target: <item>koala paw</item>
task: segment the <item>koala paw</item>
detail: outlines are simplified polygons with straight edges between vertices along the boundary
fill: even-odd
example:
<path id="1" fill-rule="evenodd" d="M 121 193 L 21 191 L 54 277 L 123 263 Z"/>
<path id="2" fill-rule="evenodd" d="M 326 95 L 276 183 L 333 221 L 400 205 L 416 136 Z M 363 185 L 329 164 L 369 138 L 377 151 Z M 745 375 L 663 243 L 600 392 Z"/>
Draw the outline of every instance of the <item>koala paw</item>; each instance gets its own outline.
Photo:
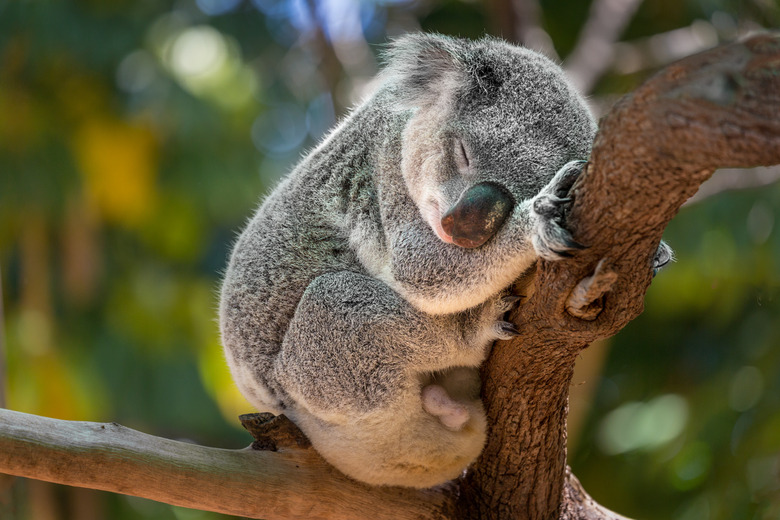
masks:
<path id="1" fill-rule="evenodd" d="M 657 250 L 656 251 L 652 260 L 653 276 L 657 275 L 660 270 L 670 262 L 674 260 L 674 253 L 670 246 L 663 241 L 661 241 Z"/>
<path id="2" fill-rule="evenodd" d="M 520 335 L 519 331 L 512 322 L 502 321 L 498 321 L 495 325 L 494 330 L 494 334 L 498 340 L 508 340 Z"/>
<path id="3" fill-rule="evenodd" d="M 585 247 L 575 241 L 564 225 L 572 200 L 568 195 L 570 189 L 587 161 L 572 161 L 563 166 L 556 174 L 551 181 L 533 201 L 532 206 L 532 213 L 535 219 L 535 227 L 532 240 L 534 248 L 539 256 L 548 260 L 556 260 L 572 256 L 572 251 L 581 249 Z"/>
<path id="4" fill-rule="evenodd" d="M 513 323 L 509 322 L 504 319 L 507 312 L 513 309 L 521 299 L 519 296 L 509 295 L 500 295 L 491 302 L 487 302 L 486 313 L 485 317 L 488 329 L 487 335 L 490 341 L 499 340 L 509 340 L 519 335 L 520 333 Z"/>
<path id="5" fill-rule="evenodd" d="M 500 293 L 481 304 L 465 311 L 459 315 L 461 340 L 466 344 L 471 346 L 473 350 L 487 353 L 487 349 L 497 340 L 509 340 L 521 334 L 514 325 L 507 320 L 507 313 L 515 308 L 520 301 L 522 297 Z"/>

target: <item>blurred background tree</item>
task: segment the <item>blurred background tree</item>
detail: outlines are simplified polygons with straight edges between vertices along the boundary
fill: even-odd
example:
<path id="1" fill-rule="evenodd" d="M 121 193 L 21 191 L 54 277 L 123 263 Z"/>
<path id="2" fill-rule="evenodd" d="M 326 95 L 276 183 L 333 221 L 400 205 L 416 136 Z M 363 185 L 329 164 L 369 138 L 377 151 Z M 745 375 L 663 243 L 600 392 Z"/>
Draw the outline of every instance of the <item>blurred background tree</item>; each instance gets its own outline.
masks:
<path id="1" fill-rule="evenodd" d="M 264 192 L 370 88 L 384 43 L 400 34 L 421 29 L 474 38 L 491 33 L 536 49 L 563 63 L 599 114 L 661 65 L 752 31 L 780 26 L 778 0 L 489 0 L 306 0 L 48 1 L 0 0 L 0 261 L 6 342 L 1 350 L 0 403 L 12 409 L 64 419 L 117 422 L 153 434 L 222 447 L 239 447 L 250 443 L 235 417 L 252 409 L 235 390 L 222 357 L 215 317 L 219 279 L 233 240 Z M 679 258 L 657 278 L 647 296 L 647 311 L 618 336 L 585 352 L 575 377 L 570 428 L 570 461 L 586 488 L 601 503 L 624 514 L 647 519 L 777 520 L 780 516 L 780 319 L 780 186 L 768 184 L 779 172 L 768 169 L 737 177 L 729 171 L 711 181 L 706 200 L 684 209 L 666 233 Z M 184 509 L 145 500 L 4 477 L 0 481 L 0 517 L 18 520 L 97 519 L 216 519 L 221 515 Z M 723 194 L 736 178 L 762 187 Z"/>

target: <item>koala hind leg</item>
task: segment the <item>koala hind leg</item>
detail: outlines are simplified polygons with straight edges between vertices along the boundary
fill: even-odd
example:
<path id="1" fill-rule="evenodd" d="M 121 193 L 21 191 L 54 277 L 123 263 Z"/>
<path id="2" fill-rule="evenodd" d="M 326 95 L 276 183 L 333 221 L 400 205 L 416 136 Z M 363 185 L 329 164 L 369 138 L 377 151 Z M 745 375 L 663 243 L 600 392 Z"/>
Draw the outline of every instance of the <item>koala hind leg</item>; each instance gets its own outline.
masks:
<path id="1" fill-rule="evenodd" d="M 324 274 L 315 279 L 305 291 L 289 327 L 274 369 L 275 378 L 288 395 L 289 406 L 285 412 L 306 434 L 323 457 L 346 474 L 367 483 L 427 487 L 457 477 L 480 452 L 484 443 L 486 425 L 479 393 L 478 365 L 484 357 L 484 346 L 473 342 L 467 321 L 480 316 L 444 315 L 430 316 L 417 310 L 381 281 L 359 273 L 344 271 Z M 492 314 L 503 303 L 499 302 L 489 309 Z M 488 319 L 482 316 L 487 329 Z"/>

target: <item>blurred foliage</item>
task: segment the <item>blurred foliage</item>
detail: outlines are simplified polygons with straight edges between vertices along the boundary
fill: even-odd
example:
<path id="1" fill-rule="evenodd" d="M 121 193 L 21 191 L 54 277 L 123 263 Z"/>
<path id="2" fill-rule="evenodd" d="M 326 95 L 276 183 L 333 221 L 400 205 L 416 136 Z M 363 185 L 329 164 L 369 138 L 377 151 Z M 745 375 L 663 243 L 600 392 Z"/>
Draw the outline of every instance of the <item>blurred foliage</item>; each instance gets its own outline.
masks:
<path id="1" fill-rule="evenodd" d="M 235 416 L 252 409 L 235 391 L 221 354 L 215 318 L 219 279 L 232 241 L 262 194 L 364 94 L 379 67 L 381 47 L 392 36 L 419 29 L 472 37 L 492 33 L 514 38 L 504 13 L 520 1 L 346 0 L 0 1 L 0 258 L 6 326 L 7 407 L 63 419 L 114 421 L 151 433 L 221 447 L 241 447 L 249 442 Z M 777 228 L 780 186 L 721 195 L 684 210 L 667 232 L 679 260 L 657 277 L 647 296 L 647 311 L 614 339 L 571 463 L 588 490 L 602 503 L 627 515 L 650 519 L 776 519 L 780 517 L 780 240 Z M 590 96 L 596 106 L 605 107 L 665 62 L 761 27 L 777 27 L 780 18 L 777 0 L 649 0 L 641 4 L 613 47 L 615 57 Z M 109 518 L 212 519 L 220 516 L 132 498 L 29 482 L 16 488 L 17 502 L 6 514 L 15 519 Z M 551 54 L 564 58 L 576 47 L 590 4 L 574 0 L 526 2 L 538 7 L 537 33 L 549 36 Z"/>

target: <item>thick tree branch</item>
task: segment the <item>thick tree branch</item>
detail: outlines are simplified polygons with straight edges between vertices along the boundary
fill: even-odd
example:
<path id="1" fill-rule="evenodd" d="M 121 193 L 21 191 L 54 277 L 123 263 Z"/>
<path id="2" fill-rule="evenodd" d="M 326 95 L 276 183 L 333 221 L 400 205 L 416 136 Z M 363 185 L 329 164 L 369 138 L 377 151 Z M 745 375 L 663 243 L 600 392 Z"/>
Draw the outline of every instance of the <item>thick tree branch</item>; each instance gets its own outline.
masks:
<path id="1" fill-rule="evenodd" d="M 451 517 L 450 494 L 445 488 L 421 491 L 398 488 L 375 488 L 352 481 L 332 468 L 311 449 L 283 449 L 272 451 L 215 449 L 147 435 L 116 424 L 63 421 L 0 409 L 0 472 L 58 483 L 133 495 L 181 506 L 269 520 L 350 519 L 442 519 Z"/>
<path id="2" fill-rule="evenodd" d="M 521 334 L 516 341 L 497 344 L 483 369 L 483 394 L 490 430 L 486 448 L 474 468 L 459 483 L 426 491 L 369 487 L 352 481 L 336 472 L 294 435 L 276 423 L 264 426 L 256 444 L 267 450 L 218 450 L 152 437 L 113 424 L 73 423 L 0 410 L 0 472 L 145 497 L 173 504 L 267 519 L 322 518 L 465 519 L 572 520 L 622 520 L 590 499 L 567 469 L 565 446 L 568 391 L 576 355 L 593 340 L 613 335 L 642 311 L 644 294 L 652 278 L 651 259 L 669 220 L 715 168 L 780 164 L 780 36 L 762 36 L 697 55 L 670 66 L 620 102 L 602 122 L 589 166 L 572 188 L 575 200 L 568 219 L 576 240 L 589 248 L 559 262 L 540 261 L 535 276 L 528 275 L 516 286 L 516 292 L 527 297 L 514 319 Z"/>
<path id="3" fill-rule="evenodd" d="M 577 478 L 572 474 L 570 469 L 566 469 L 566 480 L 564 484 L 563 500 L 559 517 L 559 520 L 629 520 L 629 519 L 611 511 L 598 504 L 587 494 Z"/>

